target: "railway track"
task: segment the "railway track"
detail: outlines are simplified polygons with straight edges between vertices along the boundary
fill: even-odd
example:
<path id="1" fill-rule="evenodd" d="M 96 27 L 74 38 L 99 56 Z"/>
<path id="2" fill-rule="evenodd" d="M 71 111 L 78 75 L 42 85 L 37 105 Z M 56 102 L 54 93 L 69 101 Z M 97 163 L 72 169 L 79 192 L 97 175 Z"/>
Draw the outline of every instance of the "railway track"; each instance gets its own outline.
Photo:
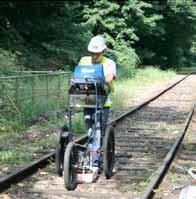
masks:
<path id="1" fill-rule="evenodd" d="M 140 198 L 143 192 L 159 167 L 173 145 L 180 132 L 184 127 L 184 123 L 187 117 L 194 100 L 196 99 L 196 89 L 191 85 L 195 85 L 196 79 L 194 75 L 190 75 L 175 84 L 174 87 L 170 86 L 158 95 L 143 103 L 139 106 L 111 121 L 110 124 L 115 125 L 116 147 L 116 162 L 113 177 L 108 181 L 101 173 L 97 182 L 92 184 L 80 184 L 75 191 L 66 191 L 64 187 L 63 180 L 55 174 L 54 164 L 50 164 L 45 170 L 40 170 L 34 175 L 11 189 L 6 196 L 13 198 L 97 198 L 129 198 L 133 199 Z M 2 186 L 7 187 L 11 182 L 0 180 L 0 190 Z M 77 141 L 79 142 L 85 140 L 85 136 Z M 26 169 L 28 174 L 31 170 Z M 15 174 L 15 182 L 17 178 Z"/>
<path id="2" fill-rule="evenodd" d="M 154 198 L 157 199 L 161 198 L 164 199 L 168 198 L 173 199 L 177 199 L 182 192 L 182 190 L 194 185 L 195 185 L 196 181 L 196 172 L 195 174 L 196 168 L 195 162 L 196 160 L 196 133 L 195 135 L 196 127 L 196 110 L 194 109 L 191 122 L 190 123 L 189 127 L 176 156 L 169 169 L 165 177 L 160 186 L 156 191 Z"/>

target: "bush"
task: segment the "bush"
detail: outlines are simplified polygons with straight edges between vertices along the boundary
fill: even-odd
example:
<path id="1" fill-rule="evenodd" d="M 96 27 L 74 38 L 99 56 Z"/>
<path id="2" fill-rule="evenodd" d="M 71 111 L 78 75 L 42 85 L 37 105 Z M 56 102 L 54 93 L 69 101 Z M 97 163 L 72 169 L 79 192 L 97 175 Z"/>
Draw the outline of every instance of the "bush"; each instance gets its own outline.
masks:
<path id="1" fill-rule="evenodd" d="M 136 72 L 135 68 L 139 63 L 139 58 L 137 54 L 136 54 L 134 49 L 130 47 L 126 46 L 126 44 L 121 42 L 122 43 L 115 43 L 117 44 L 113 47 L 115 48 L 114 53 L 115 54 L 117 63 L 119 68 L 118 73 L 118 78 L 130 78 L 134 76 Z"/>
<path id="2" fill-rule="evenodd" d="M 9 71 L 14 70 L 16 70 L 18 63 L 17 55 L 16 54 L 4 49 L 0 48 L 0 75 L 9 73 Z"/>

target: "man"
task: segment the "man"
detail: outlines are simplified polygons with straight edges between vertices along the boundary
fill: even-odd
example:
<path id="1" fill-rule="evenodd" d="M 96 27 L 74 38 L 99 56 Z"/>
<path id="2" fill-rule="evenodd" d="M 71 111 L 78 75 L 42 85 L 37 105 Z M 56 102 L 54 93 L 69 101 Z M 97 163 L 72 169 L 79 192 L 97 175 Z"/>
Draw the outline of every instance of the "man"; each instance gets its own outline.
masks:
<path id="1" fill-rule="evenodd" d="M 102 64 L 103 66 L 103 70 L 106 82 L 107 82 L 110 89 L 110 96 L 113 91 L 113 81 L 116 77 L 116 63 L 112 60 L 104 56 L 104 53 L 107 47 L 104 40 L 102 36 L 98 35 L 99 36 L 94 36 L 90 41 L 88 45 L 88 51 L 90 52 L 91 56 L 88 56 L 82 57 L 79 63 L 79 65 L 85 65 Z M 103 127 L 102 129 L 104 133 L 106 126 L 109 115 L 109 110 L 112 105 L 112 102 L 110 97 L 109 95 L 104 106 L 103 119 Z M 92 127 L 93 121 L 93 116 L 94 110 L 90 109 L 85 109 L 84 112 L 84 116 L 87 126 L 87 128 Z"/>

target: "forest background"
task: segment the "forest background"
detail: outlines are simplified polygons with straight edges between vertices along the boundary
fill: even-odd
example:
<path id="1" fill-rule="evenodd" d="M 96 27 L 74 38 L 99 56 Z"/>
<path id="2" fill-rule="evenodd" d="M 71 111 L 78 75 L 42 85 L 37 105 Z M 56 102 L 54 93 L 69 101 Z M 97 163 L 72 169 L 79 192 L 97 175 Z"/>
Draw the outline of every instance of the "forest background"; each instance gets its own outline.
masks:
<path id="1" fill-rule="evenodd" d="M 88 54 L 87 49 L 88 42 L 93 35 L 102 34 L 106 39 L 108 48 L 106 54 L 117 62 L 119 71 L 119 78 L 134 77 L 136 66 L 153 65 L 163 69 L 178 69 L 185 66 L 187 67 L 196 66 L 196 7 L 196 3 L 191 0 L 185 0 L 153 1 L 152 0 L 140 1 L 141 0 L 113 1 L 106 0 L 92 1 L 22 1 L 0 1 L 0 73 L 5 75 L 8 71 L 19 70 L 71 70 L 81 57 Z"/>

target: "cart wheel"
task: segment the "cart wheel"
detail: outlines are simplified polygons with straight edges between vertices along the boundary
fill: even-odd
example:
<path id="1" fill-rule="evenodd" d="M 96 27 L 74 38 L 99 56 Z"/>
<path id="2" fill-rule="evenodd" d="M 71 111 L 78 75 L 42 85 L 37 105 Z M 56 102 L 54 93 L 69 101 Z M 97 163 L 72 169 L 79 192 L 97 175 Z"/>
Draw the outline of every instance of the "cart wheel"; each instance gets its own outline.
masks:
<path id="1" fill-rule="evenodd" d="M 103 142 L 103 170 L 106 177 L 108 179 L 112 176 L 113 166 L 114 168 L 115 154 L 115 142 L 114 131 L 112 127 L 110 126 L 109 125 L 106 129 L 106 130 Z"/>
<path id="2" fill-rule="evenodd" d="M 61 127 L 58 137 L 56 146 L 55 157 L 56 171 L 59 176 L 62 176 L 63 172 L 64 155 L 65 150 L 67 143 L 68 145 L 69 139 L 68 134 L 68 130 L 67 126 L 62 126 L 64 127 Z M 64 138 L 63 135 L 64 134 L 67 133 L 67 136 L 64 135 Z"/>
<path id="3" fill-rule="evenodd" d="M 75 147 L 73 142 L 70 142 L 67 146 L 64 156 L 64 183 L 67 190 L 74 190 L 76 188 L 77 184 L 76 178 L 77 176 L 76 169 L 75 164 L 76 166 L 77 158 L 76 147 Z"/>

